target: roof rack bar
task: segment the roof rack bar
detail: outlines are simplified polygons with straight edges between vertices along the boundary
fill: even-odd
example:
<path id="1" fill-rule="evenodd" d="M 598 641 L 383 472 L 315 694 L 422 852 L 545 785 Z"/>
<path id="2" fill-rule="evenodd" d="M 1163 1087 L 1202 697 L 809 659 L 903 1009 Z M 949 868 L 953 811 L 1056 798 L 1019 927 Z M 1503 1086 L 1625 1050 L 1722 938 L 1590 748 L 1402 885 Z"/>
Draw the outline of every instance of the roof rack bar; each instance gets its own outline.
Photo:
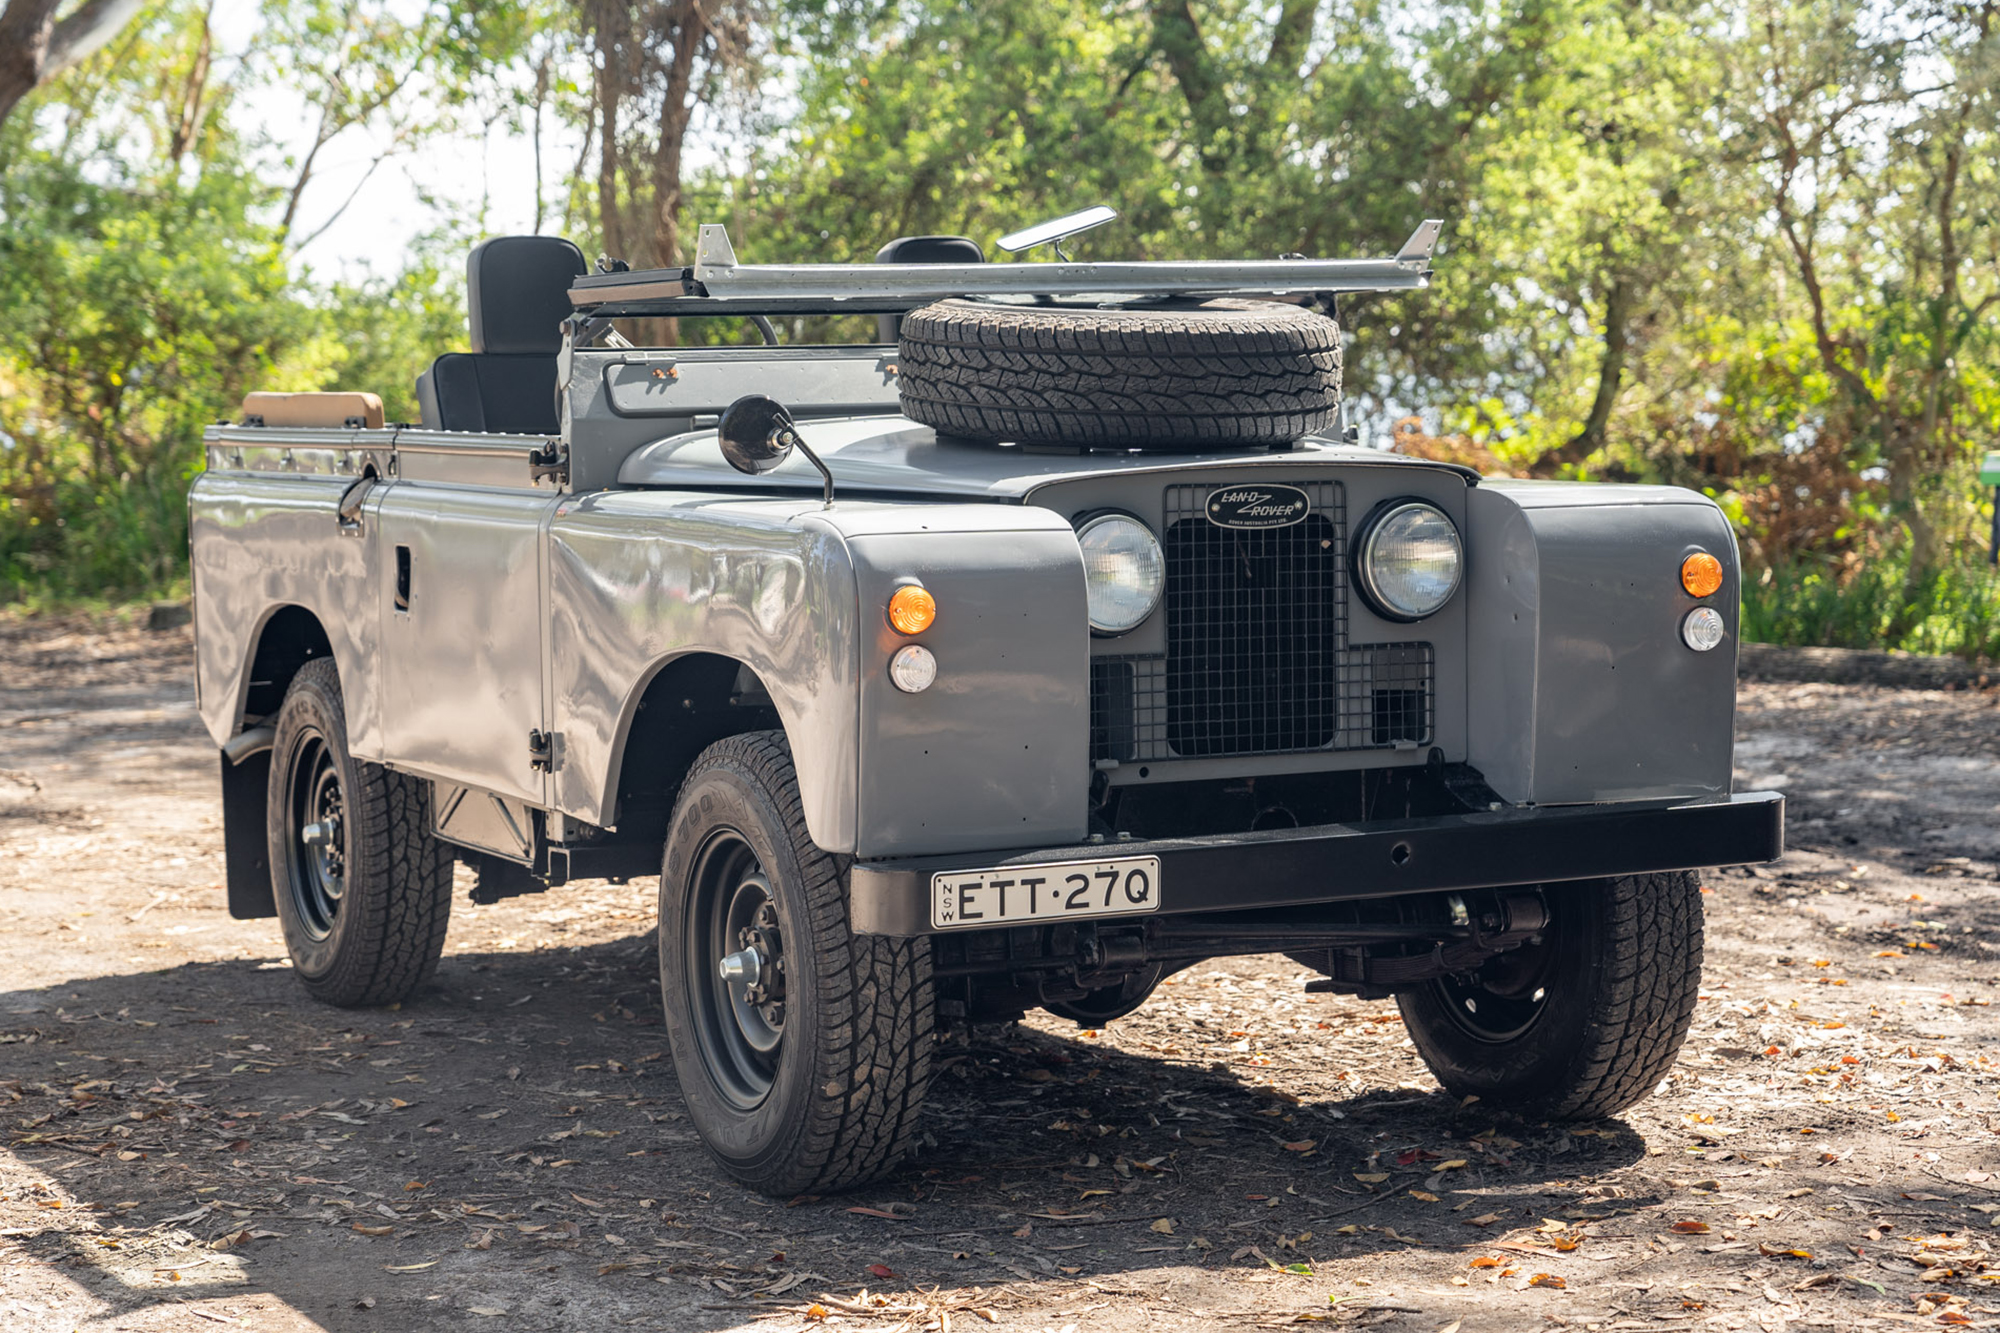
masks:
<path id="1" fill-rule="evenodd" d="M 752 309 L 797 311 L 821 305 L 830 313 L 907 309 L 948 297 L 989 296 L 1152 297 L 1229 295 L 1300 296 L 1323 292 L 1408 290 L 1426 287 L 1441 222 L 1429 219 L 1420 226 L 1394 257 L 1385 259 L 943 264 L 827 264 L 765 265 L 739 263 L 724 227 L 708 223 L 699 229 L 694 267 L 592 275 L 578 279 L 569 292 L 575 308 L 603 313 L 743 313 Z"/>

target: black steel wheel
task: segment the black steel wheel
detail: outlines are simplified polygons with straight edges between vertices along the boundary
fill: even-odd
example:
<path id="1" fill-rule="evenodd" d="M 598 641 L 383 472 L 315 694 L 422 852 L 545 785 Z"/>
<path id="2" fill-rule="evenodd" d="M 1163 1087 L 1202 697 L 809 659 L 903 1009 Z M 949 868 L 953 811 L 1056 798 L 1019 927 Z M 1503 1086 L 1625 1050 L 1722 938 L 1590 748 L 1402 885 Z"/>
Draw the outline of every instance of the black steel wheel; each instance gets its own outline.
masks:
<path id="1" fill-rule="evenodd" d="M 845 862 L 818 849 L 807 832 L 795 774 L 782 732 L 756 732 L 725 739 L 703 751 L 684 782 L 667 834 L 660 889 L 659 959 L 666 1027 L 690 1121 L 725 1172 L 753 1189 L 777 1197 L 845 1188 L 876 1180 L 891 1171 L 907 1151 L 928 1081 L 935 1020 L 928 941 L 856 935 L 848 929 Z"/>
<path id="2" fill-rule="evenodd" d="M 784 1035 L 785 1005 L 783 934 L 769 879 L 750 844 L 737 829 L 718 828 L 699 855 L 687 904 L 688 919 L 683 930 L 686 974 L 692 979 L 707 974 L 708 985 L 691 987 L 694 1034 L 720 1091 L 737 1107 L 747 1110 L 758 1106 L 770 1093 Z"/>
<path id="3" fill-rule="evenodd" d="M 1430 1069 L 1447 1091 L 1536 1116 L 1583 1119 L 1613 1115 L 1649 1095 L 1672 1068 L 1691 1021 L 1699 986 L 1703 949 L 1703 917 L 1698 880 L 1688 871 L 1546 886 L 1549 925 L 1536 939 L 1475 969 L 1398 995 L 1408 1034 Z"/>
<path id="4" fill-rule="evenodd" d="M 288 790 L 285 806 L 286 874 L 290 903 L 303 931 L 316 942 L 332 934 L 345 886 L 345 809 L 339 767 L 326 741 L 312 720 L 306 720 L 300 727 L 300 751 L 286 773 Z"/>
<path id="5" fill-rule="evenodd" d="M 442 951 L 450 907 L 451 861 L 446 848 L 431 833 L 427 783 L 353 758 L 347 748 L 344 710 L 335 663 L 322 657 L 301 667 L 278 713 L 267 797 L 269 857 L 276 908 L 295 972 L 314 998 L 345 1007 L 401 1002 L 433 975 Z"/>

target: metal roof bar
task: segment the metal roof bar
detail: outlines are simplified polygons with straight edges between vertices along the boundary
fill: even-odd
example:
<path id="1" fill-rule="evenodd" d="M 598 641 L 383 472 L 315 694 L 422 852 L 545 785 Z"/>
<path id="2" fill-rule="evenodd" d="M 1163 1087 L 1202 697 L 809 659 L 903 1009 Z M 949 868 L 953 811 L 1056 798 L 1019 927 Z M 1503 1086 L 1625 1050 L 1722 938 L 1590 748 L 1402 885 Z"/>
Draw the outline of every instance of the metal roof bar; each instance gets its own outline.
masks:
<path id="1" fill-rule="evenodd" d="M 1304 297 L 1315 293 L 1420 289 L 1428 285 L 1429 262 L 1443 224 L 1427 219 L 1393 257 L 1381 259 L 935 264 L 819 264 L 765 265 L 740 263 L 722 225 L 700 226 L 694 267 L 592 275 L 578 279 L 569 292 L 575 308 L 600 314 L 797 312 L 812 308 L 834 313 L 904 310 L 949 297 L 1097 297 L 1112 298 L 1240 295 Z"/>

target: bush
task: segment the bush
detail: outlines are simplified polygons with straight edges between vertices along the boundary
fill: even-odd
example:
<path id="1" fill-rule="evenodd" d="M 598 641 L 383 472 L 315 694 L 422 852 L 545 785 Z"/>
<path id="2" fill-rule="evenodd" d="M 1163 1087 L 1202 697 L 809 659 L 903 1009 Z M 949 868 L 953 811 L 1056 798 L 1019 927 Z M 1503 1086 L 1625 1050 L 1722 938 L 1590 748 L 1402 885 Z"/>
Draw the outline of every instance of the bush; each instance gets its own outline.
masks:
<path id="1" fill-rule="evenodd" d="M 1907 546 L 1856 559 L 1844 566 L 1827 562 L 1798 561 L 1746 572 L 1741 632 L 1746 640 L 1784 645 L 1898 649 L 1918 653 L 1955 655 L 1971 659 L 2000 657 L 2000 573 L 1985 563 L 1953 562 L 1911 578 Z"/>

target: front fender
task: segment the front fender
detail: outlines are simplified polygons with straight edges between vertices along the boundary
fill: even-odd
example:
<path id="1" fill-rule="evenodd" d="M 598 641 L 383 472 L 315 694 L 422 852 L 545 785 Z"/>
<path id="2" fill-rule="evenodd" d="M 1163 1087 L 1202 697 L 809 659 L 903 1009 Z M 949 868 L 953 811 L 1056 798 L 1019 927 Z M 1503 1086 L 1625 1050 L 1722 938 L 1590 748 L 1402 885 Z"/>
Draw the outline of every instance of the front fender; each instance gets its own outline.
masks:
<path id="1" fill-rule="evenodd" d="M 564 504 L 550 527 L 549 566 L 551 706 L 565 755 L 556 779 L 557 808 L 591 823 L 608 823 L 627 736 L 646 686 L 664 663 L 694 651 L 726 656 L 750 666 L 769 693 L 791 743 L 809 835 L 827 851 L 865 856 L 938 853 L 1083 836 L 1088 784 L 1088 646 L 1081 555 L 1061 517 L 1023 506 L 844 503 L 830 510 L 797 501 L 659 492 L 606 492 Z M 905 641 L 887 625 L 883 610 L 896 582 L 913 576 L 930 588 L 941 605 L 937 625 L 921 638 L 940 658 L 939 682 L 922 695 L 904 695 L 887 680 L 887 657 Z"/>
<path id="2" fill-rule="evenodd" d="M 1739 600 L 1738 551 L 1721 509 L 1696 492 L 1667 487 L 1489 480 L 1469 492 L 1469 760 L 1508 802 L 1546 804 L 1724 795 L 1730 790 Z M 1697 653 L 1681 642 L 1681 621 L 1697 603 L 1679 585 L 1680 562 L 1696 548 L 1719 557 L 1726 572 L 1722 588 L 1703 602 L 1722 613 L 1728 638 L 1715 650 Z"/>

